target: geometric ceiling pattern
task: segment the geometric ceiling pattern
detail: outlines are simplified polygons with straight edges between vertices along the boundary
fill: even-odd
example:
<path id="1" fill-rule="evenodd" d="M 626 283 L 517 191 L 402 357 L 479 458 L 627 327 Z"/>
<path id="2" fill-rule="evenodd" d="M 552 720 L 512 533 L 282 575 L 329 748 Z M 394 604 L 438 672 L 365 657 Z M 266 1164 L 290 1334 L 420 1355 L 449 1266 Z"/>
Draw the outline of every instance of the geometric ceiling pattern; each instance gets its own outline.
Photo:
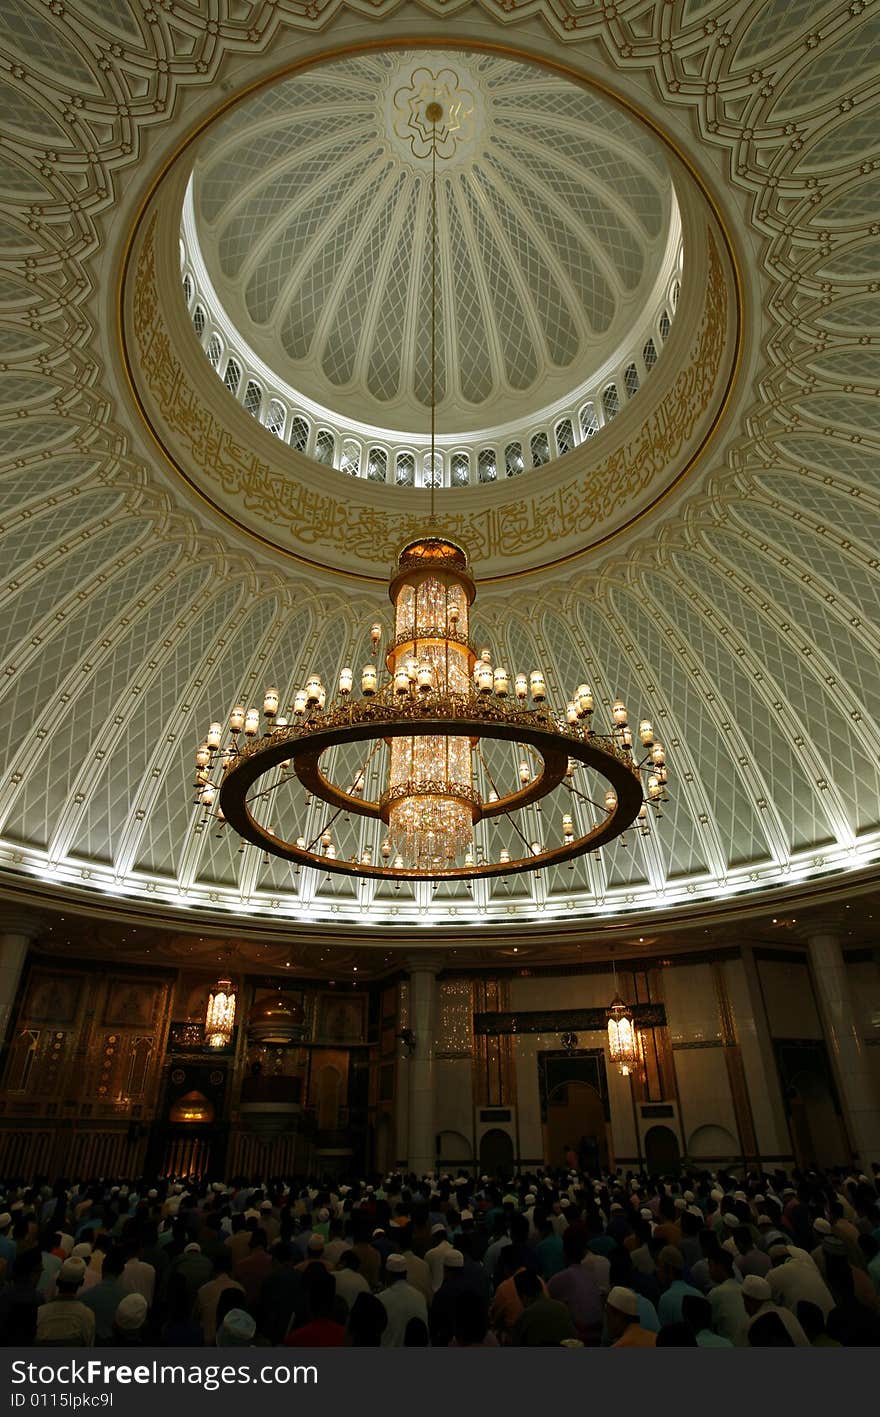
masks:
<path id="1" fill-rule="evenodd" d="M 75 1 L 61 10 L 7 0 L 0 12 L 0 184 L 3 190 L 0 312 L 0 866 L 7 880 L 41 881 L 220 913 L 274 915 L 279 924 L 362 921 L 405 926 L 437 919 L 519 922 L 642 911 L 874 864 L 880 854 L 880 427 L 879 20 L 865 3 L 701 3 L 531 6 L 521 29 L 488 0 L 479 7 L 479 35 L 552 53 L 627 91 L 697 162 L 737 228 L 750 309 L 748 391 L 734 427 L 650 527 L 571 567 L 479 593 L 476 634 L 518 666 L 541 665 L 558 700 L 587 673 L 602 724 L 617 693 L 660 725 L 669 754 L 672 799 L 653 832 L 540 878 L 474 883 L 474 896 L 300 876 L 202 828 L 188 800 L 193 746 L 211 717 L 275 681 L 286 695 L 315 666 L 328 678 L 362 651 L 364 625 L 382 608 L 379 595 L 275 562 L 192 502 L 146 442 L 124 389 L 108 320 L 131 192 L 229 82 L 233 91 L 284 63 L 316 35 L 331 46 L 335 5 L 311 4 L 300 13 L 270 3 L 142 6 Z M 362 33 L 412 35 L 419 11 L 387 5 Z M 336 839 L 339 854 L 357 849 L 354 822 Z"/>
<path id="2" fill-rule="evenodd" d="M 478 56 L 431 50 L 377 52 L 343 59 L 274 84 L 242 102 L 200 141 L 194 171 L 195 236 L 212 286 L 235 331 L 277 376 L 333 411 L 386 427 L 423 432 L 432 391 L 430 324 L 434 293 L 437 327 L 436 396 L 442 431 L 491 426 L 537 411 L 598 373 L 667 294 L 656 289 L 670 241 L 675 198 L 661 142 L 611 101 L 546 69 L 490 54 Z M 422 110 L 436 89 L 455 127 L 438 129 L 436 205 L 436 294 L 431 271 L 431 150 Z"/>

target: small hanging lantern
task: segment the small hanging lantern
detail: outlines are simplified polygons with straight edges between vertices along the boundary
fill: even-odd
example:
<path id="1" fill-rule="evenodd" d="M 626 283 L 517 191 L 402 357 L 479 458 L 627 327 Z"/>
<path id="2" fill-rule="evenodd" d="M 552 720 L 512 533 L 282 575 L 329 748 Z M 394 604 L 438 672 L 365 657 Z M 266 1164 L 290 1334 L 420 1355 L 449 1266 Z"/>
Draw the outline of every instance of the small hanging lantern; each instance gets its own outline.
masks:
<path id="1" fill-rule="evenodd" d="M 212 1049 L 226 1047 L 231 1041 L 235 1016 L 236 997 L 231 979 L 221 978 L 210 993 L 205 1020 L 205 1040 Z"/>
<path id="2" fill-rule="evenodd" d="M 637 1037 L 633 1013 L 617 993 L 616 994 L 608 1010 L 608 1037 L 610 1057 L 617 1066 L 621 1075 L 627 1077 L 634 1071 L 638 1058 Z"/>

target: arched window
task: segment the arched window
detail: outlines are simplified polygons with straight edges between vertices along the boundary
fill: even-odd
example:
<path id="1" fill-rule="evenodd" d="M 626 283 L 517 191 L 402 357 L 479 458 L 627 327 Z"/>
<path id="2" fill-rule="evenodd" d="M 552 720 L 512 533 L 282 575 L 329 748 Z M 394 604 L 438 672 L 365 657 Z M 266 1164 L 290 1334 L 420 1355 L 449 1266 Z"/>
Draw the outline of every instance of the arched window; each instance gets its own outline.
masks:
<path id="1" fill-rule="evenodd" d="M 587 439 L 595 435 L 599 429 L 599 420 L 598 413 L 594 404 L 590 402 L 581 409 L 579 415 L 579 419 L 583 438 Z"/>
<path id="2" fill-rule="evenodd" d="M 624 383 L 628 399 L 630 398 L 639 390 L 639 379 L 637 370 L 635 364 L 633 363 L 626 367 L 624 375 Z"/>
<path id="3" fill-rule="evenodd" d="M 559 455 L 563 455 L 573 449 L 575 445 L 572 425 L 570 419 L 563 419 L 557 424 L 555 432 L 557 447 Z"/>
<path id="4" fill-rule="evenodd" d="M 249 380 L 246 387 L 243 402 L 245 408 L 253 417 L 258 417 L 262 401 L 262 390 L 260 385 L 254 380 Z"/>
<path id="5" fill-rule="evenodd" d="M 352 440 L 347 440 L 343 444 L 340 466 L 342 471 L 352 476 L 357 477 L 360 471 L 360 460 L 361 452 L 360 445 Z"/>
<path id="6" fill-rule="evenodd" d="M 551 456 L 549 441 L 546 431 L 541 430 L 531 436 L 530 443 L 530 449 L 533 467 L 538 469 L 550 462 Z"/>
<path id="7" fill-rule="evenodd" d="M 268 430 L 280 438 L 283 437 L 286 418 L 286 410 L 283 404 L 276 398 L 269 402 L 265 418 L 265 425 Z"/>
<path id="8" fill-rule="evenodd" d="M 653 339 L 649 338 L 643 348 L 643 358 L 646 370 L 650 371 L 656 363 L 658 357 L 655 345 Z"/>
<path id="9" fill-rule="evenodd" d="M 505 469 L 507 478 L 519 475 L 524 470 L 524 462 L 522 452 L 522 448 L 519 442 L 513 442 L 508 444 L 505 450 Z"/>
<path id="10" fill-rule="evenodd" d="M 301 415 L 295 415 L 291 421 L 290 440 L 290 445 L 300 452 L 305 452 L 308 444 L 310 429 L 308 422 Z"/>
<path id="11" fill-rule="evenodd" d="M 183 285 L 183 289 L 185 300 L 188 307 L 191 302 L 194 291 L 193 283 L 190 275 L 188 273 L 184 276 Z"/>
<path id="12" fill-rule="evenodd" d="M 225 386 L 233 395 L 237 395 L 241 378 L 241 366 L 235 359 L 231 358 L 227 362 L 223 380 Z"/>
<path id="13" fill-rule="evenodd" d="M 470 478 L 470 467 L 469 456 L 463 452 L 457 452 L 452 455 L 450 464 L 452 485 L 457 486 L 467 485 Z"/>
<path id="14" fill-rule="evenodd" d="M 217 335 L 213 334 L 209 340 L 206 351 L 208 359 L 214 369 L 218 369 L 222 352 L 222 347 L 219 339 Z"/>
<path id="15" fill-rule="evenodd" d="M 487 483 L 497 479 L 497 468 L 495 449 L 487 448 L 480 451 L 478 457 L 478 474 L 480 483 Z"/>
<path id="16" fill-rule="evenodd" d="M 415 458 L 411 453 L 404 452 L 397 454 L 395 473 L 395 481 L 398 486 L 414 486 L 415 480 Z"/>
<path id="17" fill-rule="evenodd" d="M 680 294 L 680 284 L 677 280 L 672 287 L 671 297 L 673 308 L 677 308 L 677 306 Z"/>
<path id="18" fill-rule="evenodd" d="M 659 332 L 661 337 L 665 342 L 670 332 L 671 324 L 668 312 L 664 310 L 661 315 L 659 322 Z"/>
<path id="19" fill-rule="evenodd" d="M 320 429 L 317 434 L 315 444 L 315 459 L 320 463 L 327 466 L 332 466 L 335 453 L 335 440 L 332 433 L 325 429 Z"/>
<path id="20" fill-rule="evenodd" d="M 197 336 L 201 341 L 205 328 L 205 313 L 203 309 L 200 305 L 196 305 L 193 311 L 192 316 L 193 326 Z"/>
<path id="21" fill-rule="evenodd" d="M 605 388 L 602 395 L 603 407 L 606 421 L 610 421 L 616 416 L 620 409 L 620 401 L 616 385 L 612 383 Z"/>
<path id="22" fill-rule="evenodd" d="M 367 475 L 368 479 L 380 482 L 386 482 L 388 459 L 386 451 L 382 448 L 374 447 L 369 450 L 367 465 Z"/>
<path id="23" fill-rule="evenodd" d="M 442 454 L 435 451 L 432 466 L 430 453 L 426 454 L 424 461 L 423 485 L 427 487 L 441 488 L 443 481 L 443 463 Z"/>

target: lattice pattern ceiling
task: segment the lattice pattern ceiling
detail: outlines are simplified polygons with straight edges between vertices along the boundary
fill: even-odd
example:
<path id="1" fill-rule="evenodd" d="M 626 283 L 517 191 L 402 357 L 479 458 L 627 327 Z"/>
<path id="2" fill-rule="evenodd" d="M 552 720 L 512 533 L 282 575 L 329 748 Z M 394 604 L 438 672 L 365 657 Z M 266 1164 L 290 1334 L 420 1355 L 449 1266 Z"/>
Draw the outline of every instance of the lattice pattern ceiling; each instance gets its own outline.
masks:
<path id="1" fill-rule="evenodd" d="M 0 419 L 0 865 L 6 871 L 237 912 L 279 912 L 295 920 L 423 922 L 431 917 L 520 921 L 638 908 L 794 880 L 802 874 L 875 862 L 880 848 L 880 490 L 877 411 L 880 242 L 876 221 L 878 19 L 861 3 L 618 3 L 613 18 L 590 4 L 546 6 L 545 22 L 576 63 L 582 39 L 597 63 L 683 133 L 747 219 L 748 280 L 761 283 L 763 327 L 752 330 L 753 396 L 739 429 L 650 538 L 506 595 L 481 593 L 478 634 L 505 647 L 511 664 L 542 664 L 559 698 L 587 671 L 603 716 L 617 690 L 659 722 L 675 768 L 673 800 L 658 832 L 543 880 L 485 884 L 466 894 L 411 895 L 290 873 L 201 830 L 187 800 L 192 745 L 210 716 L 276 679 L 286 691 L 316 664 L 331 679 L 381 601 L 265 565 L 230 533 L 207 535 L 182 497 L 140 453 L 143 444 L 113 377 L 102 335 L 115 264 L 106 221 L 134 181 L 149 128 L 152 161 L 226 62 L 243 85 L 251 59 L 329 21 L 322 5 L 300 20 L 272 5 L 219 6 L 217 19 L 179 0 L 155 9 L 74 1 L 61 12 L 10 0 L 0 10 L 0 38 L 11 65 L 0 78 L 4 261 L 0 277 L 0 349 L 5 377 Z M 459 177 L 462 208 L 509 242 L 513 230 L 477 180 Z M 483 26 L 497 15 L 500 40 L 516 40 L 506 12 L 483 0 Z M 650 154 L 632 152 L 627 182 L 652 175 Z M 626 289 L 622 265 L 605 271 L 608 288 Z M 587 276 L 570 318 L 587 318 Z M 539 142 L 544 111 L 534 102 L 533 141 Z M 364 270 L 376 256 L 368 241 L 356 254 Z M 383 365 L 376 377 L 390 387 L 399 374 Z M 558 141 L 557 163 L 579 165 Z M 340 851 L 358 847 L 354 824 Z"/>
<path id="2" fill-rule="evenodd" d="M 503 422 L 505 406 L 540 409 L 547 401 L 548 378 L 570 371 L 572 389 L 609 359 L 652 298 L 666 250 L 675 197 L 660 143 L 611 102 L 547 70 L 494 56 L 426 51 L 377 53 L 293 76 L 235 109 L 201 144 L 195 170 L 198 241 L 213 286 L 232 324 L 264 362 L 298 391 L 349 417 L 382 426 L 422 431 L 431 397 L 430 159 L 410 110 L 419 106 L 413 75 L 450 76 L 450 107 L 460 100 L 464 113 L 458 132 L 439 145 L 437 203 L 437 396 L 444 431 Z"/>

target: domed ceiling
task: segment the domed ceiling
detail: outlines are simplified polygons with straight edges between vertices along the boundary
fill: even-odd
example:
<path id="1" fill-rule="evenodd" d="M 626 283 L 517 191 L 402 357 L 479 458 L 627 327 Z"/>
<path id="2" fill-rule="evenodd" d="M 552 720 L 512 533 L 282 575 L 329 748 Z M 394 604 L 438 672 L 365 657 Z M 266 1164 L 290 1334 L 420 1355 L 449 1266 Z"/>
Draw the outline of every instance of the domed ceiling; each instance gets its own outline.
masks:
<path id="1" fill-rule="evenodd" d="M 731 424 L 678 495 L 633 532 L 584 561 L 479 593 L 476 633 L 518 665 L 542 664 L 558 701 L 586 672 L 604 723 L 616 692 L 663 727 L 673 796 L 656 831 L 543 878 L 476 883 L 473 896 L 371 887 L 280 867 L 202 827 L 191 800 L 192 749 L 210 719 L 275 680 L 286 695 L 314 667 L 328 680 L 352 657 L 383 598 L 328 571 L 305 572 L 261 550 L 193 499 L 158 456 L 124 382 L 110 311 L 126 235 L 154 172 L 226 96 L 335 41 L 331 11 L 318 2 L 299 17 L 272 5 L 167 8 L 71 1 L 62 12 L 9 0 L 0 11 L 2 45 L 11 62 L 1 79 L 4 265 L 0 280 L 0 357 L 5 362 L 0 413 L 0 867 L 6 887 L 64 889 L 97 906 L 135 897 L 174 915 L 264 920 L 280 931 L 358 923 L 390 929 L 456 921 L 478 938 L 480 924 L 588 923 L 875 867 L 880 853 L 880 478 L 878 474 L 877 118 L 873 87 L 880 33 L 869 7 L 769 2 L 617 5 L 613 20 L 591 3 L 536 6 L 521 27 L 485 0 L 459 37 L 546 50 L 626 91 L 703 170 L 737 232 L 750 312 L 744 391 Z M 346 19 L 346 42 L 404 32 L 411 50 L 424 10 L 399 6 L 381 21 Z M 587 323 L 596 309 L 584 300 L 564 307 Z M 354 824 L 337 849 L 357 850 Z M 413 367 L 405 397 L 420 399 Z"/>
<path id="2" fill-rule="evenodd" d="M 190 243 L 229 322 L 261 360 L 295 390 L 343 415 L 383 428 L 424 433 L 431 396 L 431 124 L 424 114 L 429 101 L 441 103 L 436 158 L 436 394 L 442 431 L 471 431 L 536 414 L 608 364 L 659 299 L 678 240 L 677 212 L 669 170 L 659 141 L 611 101 L 541 67 L 491 56 L 429 50 L 364 54 L 293 76 L 243 102 L 201 142 L 194 171 L 194 228 Z"/>

